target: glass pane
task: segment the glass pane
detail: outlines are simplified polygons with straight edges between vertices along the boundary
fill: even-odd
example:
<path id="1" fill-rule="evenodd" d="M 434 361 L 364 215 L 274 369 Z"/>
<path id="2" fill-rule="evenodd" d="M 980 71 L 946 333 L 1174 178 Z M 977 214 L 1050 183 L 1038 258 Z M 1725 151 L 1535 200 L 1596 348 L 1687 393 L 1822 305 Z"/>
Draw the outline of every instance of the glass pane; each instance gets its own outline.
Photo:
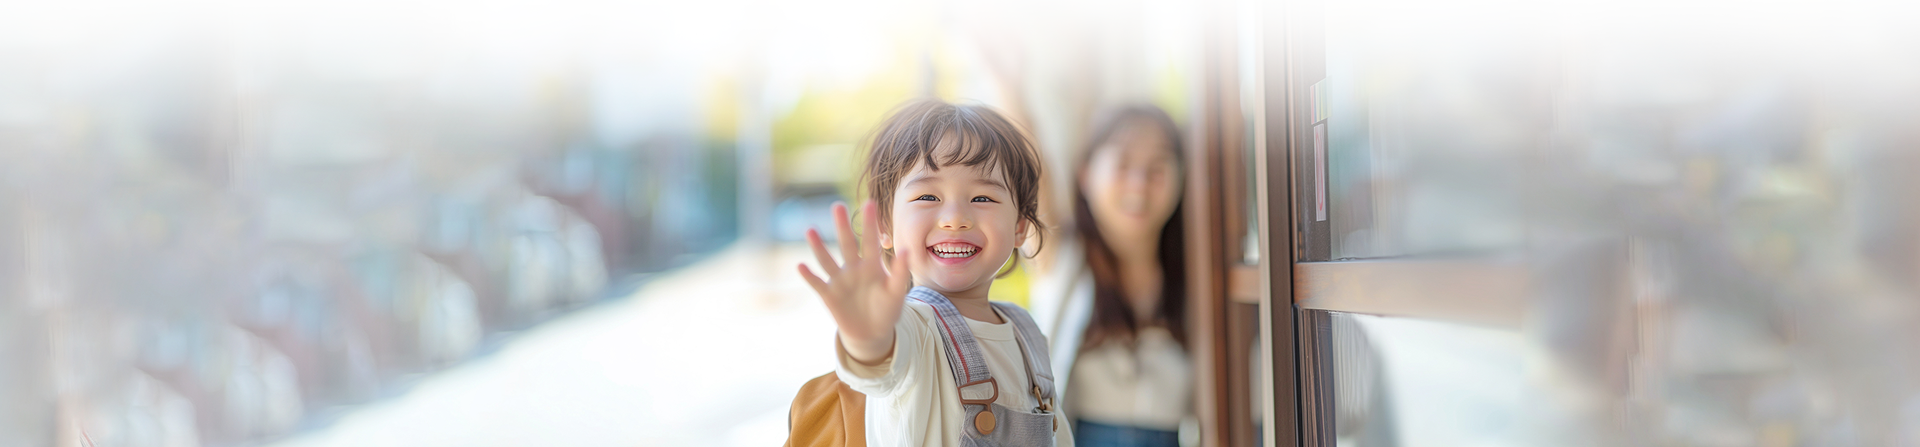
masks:
<path id="1" fill-rule="evenodd" d="M 1920 68 L 1910 54 L 1914 36 L 1892 33 L 1876 14 L 1847 14 L 1816 8 L 1756 10 L 1715 7 L 1663 12 L 1554 9 L 1518 3 L 1334 0 L 1326 5 L 1326 77 L 1321 83 L 1333 258 L 1516 263 L 1526 285 L 1513 324 L 1470 324 L 1420 313 L 1421 309 L 1473 307 L 1481 297 L 1437 291 L 1416 297 L 1423 305 L 1379 311 L 1384 317 L 1337 315 L 1324 349 L 1332 356 L 1338 438 L 1346 445 L 1897 445 L 1920 441 L 1920 378 L 1920 357 L 1908 348 L 1920 324 L 1920 208 L 1913 199 L 1916 135 L 1910 128 L 1920 90 L 1908 81 Z M 1392 437 L 1370 439 L 1376 416 L 1390 422 Z M 1420 289 L 1370 284 L 1357 293 Z"/>
<path id="2" fill-rule="evenodd" d="M 1523 383 L 1524 339 L 1520 332 L 1427 320 L 1335 313 L 1330 317 L 1334 376 L 1341 382 L 1333 388 L 1336 445 L 1347 446 L 1438 445 L 1506 445 L 1511 433 L 1521 426 L 1529 389 L 1509 385 Z"/>
<path id="3" fill-rule="evenodd" d="M 1326 152 L 1328 211 L 1333 259 L 1345 259 L 1496 250 L 1521 245 L 1519 166 L 1540 140 L 1541 79 L 1529 77 L 1545 59 L 1537 44 L 1492 32 L 1478 33 L 1424 32 L 1437 27 L 1420 16 L 1369 14 L 1371 1 L 1333 2 L 1327 13 L 1327 78 L 1320 84 Z"/>

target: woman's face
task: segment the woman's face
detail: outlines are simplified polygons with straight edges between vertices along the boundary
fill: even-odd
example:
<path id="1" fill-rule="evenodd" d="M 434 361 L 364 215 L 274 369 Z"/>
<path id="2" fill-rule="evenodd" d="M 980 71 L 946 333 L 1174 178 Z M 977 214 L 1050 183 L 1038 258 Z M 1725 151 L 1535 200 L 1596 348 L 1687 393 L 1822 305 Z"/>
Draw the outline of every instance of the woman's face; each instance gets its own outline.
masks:
<path id="1" fill-rule="evenodd" d="M 1181 196 L 1183 181 L 1182 170 L 1164 132 L 1156 125 L 1136 120 L 1125 124 L 1105 142 L 1094 148 L 1086 168 L 1079 176 L 1080 187 L 1087 199 L 1089 208 L 1097 226 L 1109 244 L 1117 248 L 1157 243 L 1159 233 L 1171 216 Z"/>

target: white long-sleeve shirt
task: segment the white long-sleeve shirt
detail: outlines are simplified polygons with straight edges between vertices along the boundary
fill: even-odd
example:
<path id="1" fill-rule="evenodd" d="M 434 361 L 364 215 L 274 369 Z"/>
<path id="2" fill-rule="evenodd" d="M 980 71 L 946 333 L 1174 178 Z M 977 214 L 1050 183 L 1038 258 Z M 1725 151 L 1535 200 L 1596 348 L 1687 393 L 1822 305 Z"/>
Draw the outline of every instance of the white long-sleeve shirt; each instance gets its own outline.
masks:
<path id="1" fill-rule="evenodd" d="M 866 433 L 868 446 L 959 446 L 966 415 L 937 325 L 937 312 L 931 305 L 908 300 L 895 330 L 895 343 L 892 356 L 876 365 L 866 366 L 855 360 L 836 342 L 839 359 L 837 373 L 840 379 L 854 390 L 866 394 Z M 1036 406 L 1013 324 L 1003 315 L 1001 325 L 966 319 L 966 323 L 980 343 L 989 372 L 998 384 L 999 392 L 995 402 L 1011 409 L 1030 412 Z M 1069 421 L 1056 411 L 1055 446 L 1073 447 Z M 970 398 L 985 398 L 989 387 L 976 386 L 968 389 Z M 1063 401 L 1056 390 L 1055 403 Z M 1048 349 L 1044 346 L 1030 346 L 1029 349 Z"/>

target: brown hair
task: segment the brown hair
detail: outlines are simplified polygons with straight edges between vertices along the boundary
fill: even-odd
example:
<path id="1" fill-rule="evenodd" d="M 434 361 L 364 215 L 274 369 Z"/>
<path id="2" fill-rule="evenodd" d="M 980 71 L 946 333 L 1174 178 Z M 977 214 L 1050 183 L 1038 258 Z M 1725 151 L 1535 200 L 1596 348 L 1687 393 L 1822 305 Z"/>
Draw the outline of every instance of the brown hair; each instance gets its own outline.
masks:
<path id="1" fill-rule="evenodd" d="M 1141 325 L 1121 290 L 1118 260 L 1096 225 L 1085 192 L 1075 188 L 1075 225 L 1085 245 L 1087 265 L 1094 278 L 1094 300 L 1092 314 L 1081 349 L 1092 348 L 1111 341 L 1133 344 Z M 1185 313 L 1186 272 L 1182 205 L 1177 204 L 1159 236 L 1158 255 L 1163 274 L 1158 310 L 1146 324 L 1163 324 L 1183 347 L 1187 344 Z M 1104 113 L 1080 158 L 1077 172 L 1084 172 L 1095 153 L 1121 129 L 1132 125 L 1145 124 L 1159 127 L 1166 138 L 1166 146 L 1181 167 L 1186 166 L 1178 128 L 1165 112 L 1151 105 L 1136 105 L 1115 109 Z"/>
<path id="2" fill-rule="evenodd" d="M 986 166 L 1000 171 L 1005 177 L 1021 220 L 1028 224 L 1028 234 L 1039 238 L 1043 231 L 1038 215 L 1038 190 L 1040 186 L 1041 162 L 1032 142 L 1019 127 L 985 105 L 953 104 L 934 99 L 920 99 L 903 104 L 888 116 L 869 139 L 869 150 L 863 177 L 871 200 L 878 204 L 879 220 L 884 227 L 891 227 L 891 207 L 894 192 L 902 178 L 922 163 L 935 172 L 943 166 L 960 165 L 969 167 Z M 999 278 L 1010 274 L 1020 261 L 1018 255 L 995 276 Z M 936 161 L 935 155 L 944 140 L 954 147 L 947 155 Z"/>

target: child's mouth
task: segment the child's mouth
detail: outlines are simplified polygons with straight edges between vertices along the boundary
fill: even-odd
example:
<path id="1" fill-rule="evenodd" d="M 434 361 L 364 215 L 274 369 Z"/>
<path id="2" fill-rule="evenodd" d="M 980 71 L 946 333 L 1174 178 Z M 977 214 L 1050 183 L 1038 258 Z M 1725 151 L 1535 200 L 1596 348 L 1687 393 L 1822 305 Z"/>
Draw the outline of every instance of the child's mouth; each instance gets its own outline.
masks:
<path id="1" fill-rule="evenodd" d="M 956 262 L 963 261 L 972 257 L 980 251 L 980 247 L 972 244 L 960 242 L 942 242 L 929 247 L 929 252 L 938 260 L 945 262 Z"/>

